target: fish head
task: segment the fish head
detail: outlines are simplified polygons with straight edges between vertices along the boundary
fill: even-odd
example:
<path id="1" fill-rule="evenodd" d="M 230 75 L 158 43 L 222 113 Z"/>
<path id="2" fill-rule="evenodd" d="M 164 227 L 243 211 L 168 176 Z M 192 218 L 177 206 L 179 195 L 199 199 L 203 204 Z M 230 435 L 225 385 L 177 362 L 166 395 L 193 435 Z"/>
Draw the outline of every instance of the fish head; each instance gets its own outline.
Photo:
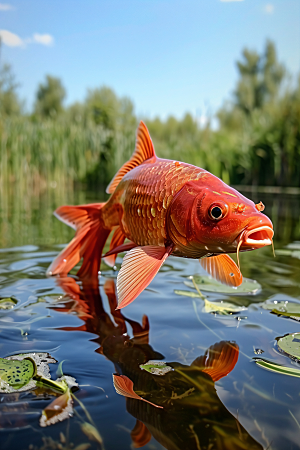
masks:
<path id="1" fill-rule="evenodd" d="M 204 252 L 216 254 L 223 253 L 234 253 L 238 250 L 243 251 L 252 250 L 272 244 L 273 232 L 273 226 L 271 220 L 261 212 L 264 208 L 262 203 L 256 204 L 211 174 L 207 173 L 205 179 L 187 183 L 176 195 L 171 206 L 170 216 L 172 241 L 183 251 L 183 246 L 186 247 L 187 256 L 193 257 Z"/>

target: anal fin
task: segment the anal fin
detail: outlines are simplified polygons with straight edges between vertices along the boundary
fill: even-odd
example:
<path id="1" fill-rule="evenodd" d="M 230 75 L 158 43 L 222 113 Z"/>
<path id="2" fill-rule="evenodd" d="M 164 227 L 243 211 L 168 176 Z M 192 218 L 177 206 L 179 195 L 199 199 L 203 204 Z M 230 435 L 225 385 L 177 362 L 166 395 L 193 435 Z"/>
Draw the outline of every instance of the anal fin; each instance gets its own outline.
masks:
<path id="1" fill-rule="evenodd" d="M 148 286 L 172 251 L 173 247 L 171 246 L 167 248 L 158 246 L 145 246 L 133 248 L 125 255 L 117 280 L 117 288 L 119 299 L 117 310 L 128 305 Z"/>
<path id="2" fill-rule="evenodd" d="M 236 264 L 231 257 L 226 254 L 222 254 L 209 257 L 201 258 L 200 261 L 201 266 L 214 278 L 224 284 L 234 287 L 241 285 L 243 278 L 241 273 L 239 269 Z"/>

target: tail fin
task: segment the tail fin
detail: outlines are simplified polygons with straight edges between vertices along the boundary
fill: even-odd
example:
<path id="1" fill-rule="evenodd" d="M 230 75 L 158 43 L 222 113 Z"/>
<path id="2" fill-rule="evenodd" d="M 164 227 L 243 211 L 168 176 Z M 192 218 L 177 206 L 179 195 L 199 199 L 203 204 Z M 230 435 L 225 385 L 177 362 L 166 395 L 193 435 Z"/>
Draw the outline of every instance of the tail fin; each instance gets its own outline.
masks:
<path id="1" fill-rule="evenodd" d="M 66 275 L 83 257 L 83 262 L 78 274 L 80 277 L 88 279 L 97 279 L 101 258 L 102 251 L 109 234 L 111 230 L 104 228 L 103 222 L 100 211 L 104 203 L 94 204 L 75 206 L 62 206 L 55 211 L 55 215 L 62 221 L 76 230 L 75 236 L 65 249 L 58 255 L 47 270 L 47 275 Z"/>

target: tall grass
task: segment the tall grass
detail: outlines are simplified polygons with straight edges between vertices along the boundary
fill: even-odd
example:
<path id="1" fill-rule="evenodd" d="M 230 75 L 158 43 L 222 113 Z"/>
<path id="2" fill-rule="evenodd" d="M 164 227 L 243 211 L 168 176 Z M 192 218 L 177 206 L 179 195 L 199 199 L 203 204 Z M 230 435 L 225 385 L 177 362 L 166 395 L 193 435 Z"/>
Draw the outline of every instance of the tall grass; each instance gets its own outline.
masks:
<path id="1" fill-rule="evenodd" d="M 119 167 L 128 158 L 134 147 L 134 130 L 124 132 L 118 131 L 113 132 L 92 124 L 81 125 L 67 121 L 53 121 L 33 122 L 25 118 L 4 119 L 0 123 L 0 191 L 5 191 L 12 183 L 16 190 L 38 192 L 48 187 L 63 189 L 72 188 L 75 182 L 89 183 L 89 174 L 93 182 L 99 182 L 99 189 L 106 185 Z"/>

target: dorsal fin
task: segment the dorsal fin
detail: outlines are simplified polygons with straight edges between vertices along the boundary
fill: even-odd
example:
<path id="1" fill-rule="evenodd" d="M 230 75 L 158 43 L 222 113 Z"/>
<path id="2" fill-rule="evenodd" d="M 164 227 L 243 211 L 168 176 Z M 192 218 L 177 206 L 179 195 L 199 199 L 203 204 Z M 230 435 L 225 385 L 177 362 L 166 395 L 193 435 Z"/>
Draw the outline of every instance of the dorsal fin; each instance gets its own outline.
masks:
<path id="1" fill-rule="evenodd" d="M 124 164 L 114 177 L 108 186 L 106 190 L 107 193 L 112 194 L 121 180 L 125 174 L 134 168 L 141 164 L 149 158 L 156 157 L 154 147 L 148 130 L 145 124 L 141 121 L 137 130 L 135 150 L 129 161 Z"/>

